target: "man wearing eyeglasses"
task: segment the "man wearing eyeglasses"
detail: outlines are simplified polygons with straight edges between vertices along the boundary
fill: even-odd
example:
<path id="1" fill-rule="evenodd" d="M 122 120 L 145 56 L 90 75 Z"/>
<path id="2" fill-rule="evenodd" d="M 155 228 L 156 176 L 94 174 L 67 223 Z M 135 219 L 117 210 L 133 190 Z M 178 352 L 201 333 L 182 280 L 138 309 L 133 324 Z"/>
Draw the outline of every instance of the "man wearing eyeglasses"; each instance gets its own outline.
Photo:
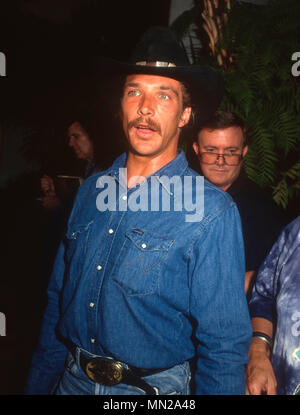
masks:
<path id="1" fill-rule="evenodd" d="M 266 194 L 252 181 L 246 175 L 242 168 L 244 159 L 248 150 L 247 133 L 245 124 L 241 118 L 229 111 L 218 110 L 207 122 L 198 128 L 197 141 L 193 141 L 193 148 L 197 157 L 201 171 L 205 178 L 218 187 L 230 194 L 236 203 L 241 217 L 245 248 L 246 267 L 245 286 L 245 292 L 250 294 L 252 285 L 254 281 L 253 277 L 284 226 L 288 221 L 273 200 L 271 196 Z"/>

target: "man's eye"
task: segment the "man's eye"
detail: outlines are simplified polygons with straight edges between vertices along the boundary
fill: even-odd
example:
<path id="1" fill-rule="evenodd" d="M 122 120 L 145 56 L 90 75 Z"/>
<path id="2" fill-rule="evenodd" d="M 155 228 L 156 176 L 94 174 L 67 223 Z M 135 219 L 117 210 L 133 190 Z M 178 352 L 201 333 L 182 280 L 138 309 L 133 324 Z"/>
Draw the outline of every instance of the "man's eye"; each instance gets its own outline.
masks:
<path id="1" fill-rule="evenodd" d="M 139 91 L 137 90 L 130 90 L 128 93 L 129 96 L 138 96 L 139 95 Z"/>
<path id="2" fill-rule="evenodd" d="M 166 94 L 163 93 L 159 95 L 160 98 L 164 100 L 166 100 L 170 99 L 170 96 Z"/>

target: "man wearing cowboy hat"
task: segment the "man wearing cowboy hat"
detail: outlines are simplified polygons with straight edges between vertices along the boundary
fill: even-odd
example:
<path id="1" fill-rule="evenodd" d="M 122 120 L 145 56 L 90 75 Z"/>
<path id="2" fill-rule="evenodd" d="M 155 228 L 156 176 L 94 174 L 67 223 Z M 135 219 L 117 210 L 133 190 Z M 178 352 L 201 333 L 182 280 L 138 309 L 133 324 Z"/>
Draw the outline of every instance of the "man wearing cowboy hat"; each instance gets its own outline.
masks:
<path id="1" fill-rule="evenodd" d="M 196 367 L 193 376 L 196 394 L 244 394 L 244 373 L 251 334 L 251 327 L 243 287 L 244 265 L 243 242 L 238 211 L 230 196 L 208 183 L 189 168 L 183 151 L 177 149 L 181 129 L 188 123 L 191 113 L 191 99 L 196 102 L 205 117 L 214 111 L 220 102 L 223 90 L 221 78 L 212 68 L 189 66 L 181 47 L 169 29 L 157 28 L 147 32 L 137 47 L 130 64 L 109 64 L 109 71 L 115 68 L 126 76 L 121 103 L 122 126 L 128 143 L 128 152 L 120 156 L 108 170 L 90 177 L 81 187 L 69 220 L 66 236 L 59 249 L 48 291 L 48 302 L 38 348 L 34 354 L 26 391 L 30 394 L 97 394 L 101 395 L 148 394 L 189 394 L 191 374 L 189 361 L 196 356 Z"/>

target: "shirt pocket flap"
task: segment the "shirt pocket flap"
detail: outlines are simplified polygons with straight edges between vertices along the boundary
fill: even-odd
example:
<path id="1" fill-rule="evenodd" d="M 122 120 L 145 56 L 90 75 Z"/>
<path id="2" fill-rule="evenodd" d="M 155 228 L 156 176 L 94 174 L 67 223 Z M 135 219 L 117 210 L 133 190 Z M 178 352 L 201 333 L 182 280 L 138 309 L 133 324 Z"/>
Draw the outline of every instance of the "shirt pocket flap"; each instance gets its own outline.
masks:
<path id="1" fill-rule="evenodd" d="M 90 231 L 93 221 L 86 224 L 71 223 L 68 227 L 66 234 L 65 232 L 65 237 L 64 241 L 66 248 L 66 257 L 69 267 L 78 267 L 78 263 L 82 264 L 85 258 L 86 254 Z"/>
<path id="2" fill-rule="evenodd" d="M 88 231 L 90 226 L 93 222 L 93 221 L 86 224 L 80 224 L 74 223 L 70 224 L 66 233 L 66 238 L 72 240 L 72 239 L 76 239 L 83 233 Z"/>
<path id="3" fill-rule="evenodd" d="M 155 234 L 151 232 L 141 229 L 132 228 L 126 232 L 126 236 L 139 250 L 147 252 L 152 251 L 167 251 L 172 245 L 174 241 L 163 236 Z"/>

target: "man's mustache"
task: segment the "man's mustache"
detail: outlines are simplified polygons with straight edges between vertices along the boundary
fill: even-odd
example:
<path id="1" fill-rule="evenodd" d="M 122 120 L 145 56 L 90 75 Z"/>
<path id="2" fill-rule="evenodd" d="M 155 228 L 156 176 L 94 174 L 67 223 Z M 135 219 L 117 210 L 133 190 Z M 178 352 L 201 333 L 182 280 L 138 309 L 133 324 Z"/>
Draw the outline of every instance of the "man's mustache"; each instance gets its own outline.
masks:
<path id="1" fill-rule="evenodd" d="M 146 118 L 140 117 L 136 119 L 129 122 L 128 124 L 128 128 L 130 129 L 134 127 L 136 127 L 140 124 L 143 124 L 143 126 L 148 127 L 154 130 L 160 134 L 161 133 L 161 129 L 159 124 L 154 121 L 150 118 Z"/>

